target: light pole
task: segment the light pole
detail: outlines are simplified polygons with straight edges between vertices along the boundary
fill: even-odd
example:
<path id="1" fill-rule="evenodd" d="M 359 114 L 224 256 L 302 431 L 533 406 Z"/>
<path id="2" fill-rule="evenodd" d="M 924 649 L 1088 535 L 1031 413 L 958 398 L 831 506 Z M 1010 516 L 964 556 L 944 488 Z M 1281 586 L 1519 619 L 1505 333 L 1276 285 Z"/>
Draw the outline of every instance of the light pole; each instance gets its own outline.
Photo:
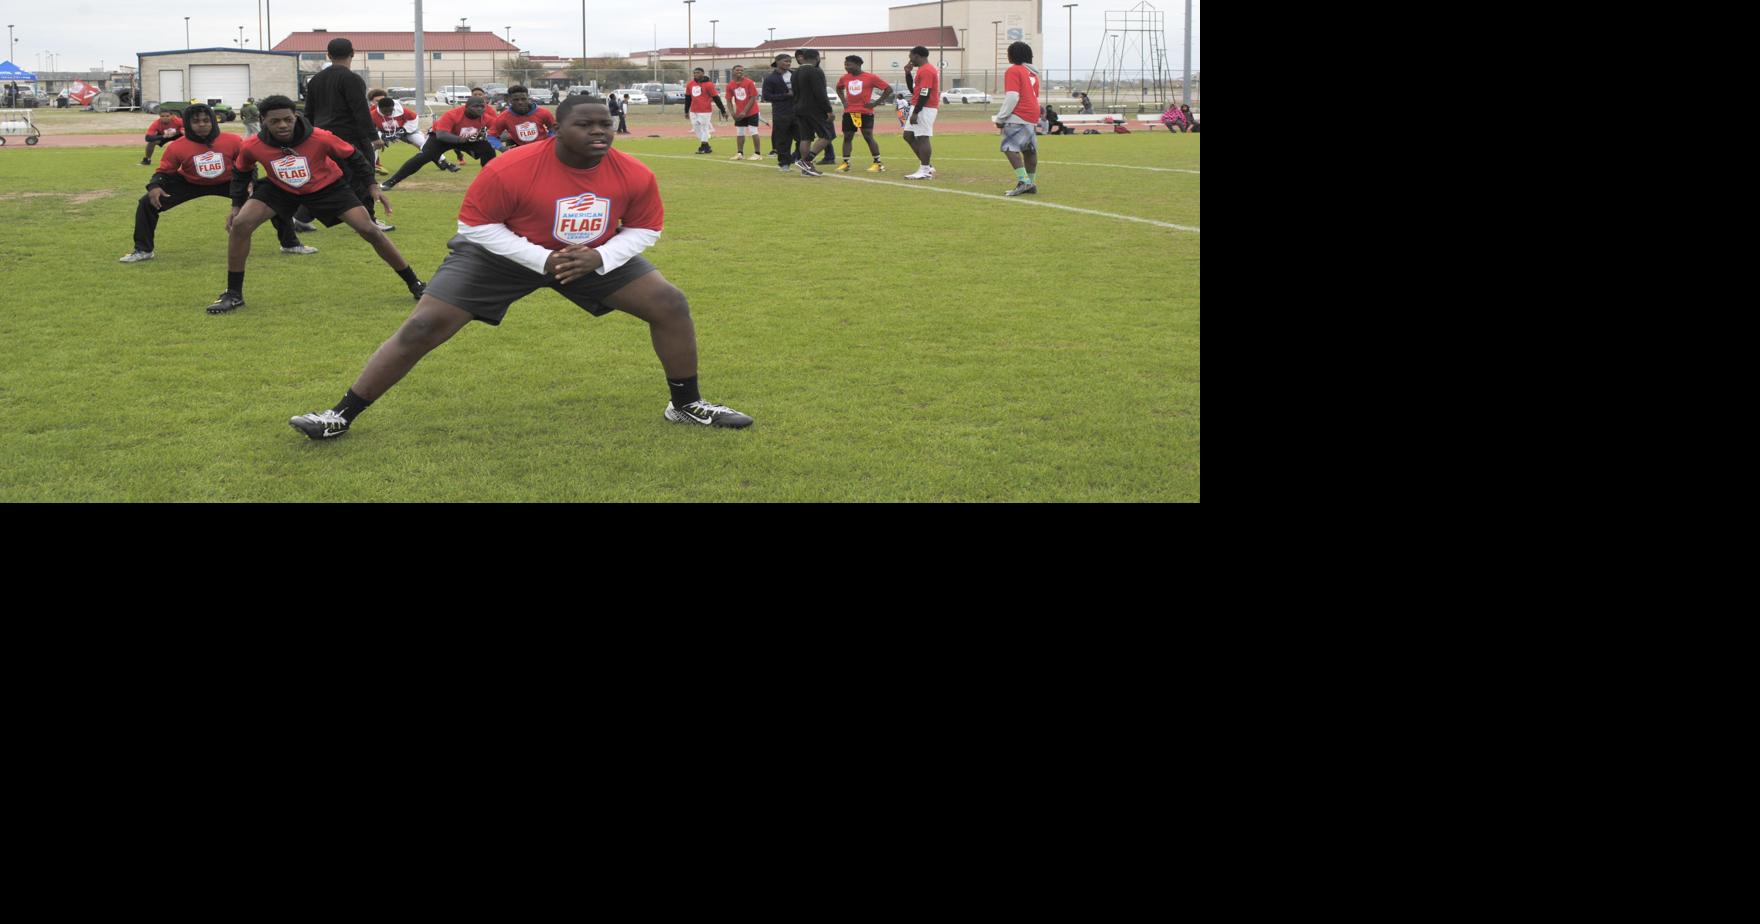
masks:
<path id="1" fill-rule="evenodd" d="M 719 19 L 712 19 L 711 64 L 709 71 L 712 79 L 715 73 L 715 65 L 718 29 L 717 26 Z"/>
<path id="2" fill-rule="evenodd" d="M 773 43 L 774 39 L 774 35 L 775 27 L 767 27 L 769 32 L 769 41 Z"/>
<path id="3" fill-rule="evenodd" d="M 1080 4 L 1071 3 L 1062 5 L 1069 11 L 1069 28 L 1067 37 L 1069 78 L 1069 86 L 1072 96 L 1074 95 L 1073 60 L 1073 9 Z"/>
<path id="4" fill-rule="evenodd" d="M 682 0 L 687 7 L 687 65 L 686 72 L 687 78 L 694 70 L 693 32 L 691 22 L 693 9 L 695 0 Z"/>
<path id="5" fill-rule="evenodd" d="M 993 75 L 1000 67 L 998 62 L 998 58 L 1000 47 L 1000 25 L 1002 21 L 992 21 L 994 29 L 994 36 L 992 70 Z M 993 79 L 990 92 L 993 94 L 997 92 L 995 88 Z"/>
<path id="6" fill-rule="evenodd" d="M 586 31 L 586 5 L 585 0 L 582 0 L 582 54 L 581 58 L 583 65 L 583 75 L 585 70 L 587 56 Z"/>
<path id="7" fill-rule="evenodd" d="M 458 31 L 461 36 L 461 45 L 462 67 L 464 74 L 464 84 L 469 87 L 471 80 L 468 69 L 468 35 L 465 34 L 467 29 L 466 22 L 467 17 L 461 17 Z"/>
<path id="8" fill-rule="evenodd" d="M 264 0 L 265 20 L 265 29 L 269 38 L 273 38 L 272 17 L 272 0 Z M 273 43 L 263 46 L 268 49 Z M 418 100 L 418 106 L 420 106 L 420 100 Z"/>
<path id="9" fill-rule="evenodd" d="M 244 26 L 242 24 L 238 26 L 238 37 L 237 42 L 242 50 L 244 44 L 243 35 L 243 30 Z"/>
<path id="10" fill-rule="evenodd" d="M 190 50 L 190 17 L 185 15 L 184 19 L 186 24 L 186 50 Z"/>
<path id="11" fill-rule="evenodd" d="M 267 48 L 264 44 L 263 19 L 262 15 L 261 2 L 257 2 L 259 41 L 259 49 Z"/>
<path id="12" fill-rule="evenodd" d="M 511 25 L 505 25 L 504 30 L 507 42 L 510 46 L 514 43 L 511 42 Z M 510 60 L 510 73 L 511 71 L 511 62 Z M 522 79 L 520 82 L 525 83 Z"/>
<path id="13" fill-rule="evenodd" d="M 935 65 L 938 75 L 946 67 L 945 50 L 945 0 L 939 0 L 938 5 L 939 20 L 938 27 L 938 55 Z"/>
<path id="14" fill-rule="evenodd" d="M 969 65 L 969 47 L 966 40 L 966 34 L 968 30 L 965 28 L 958 29 L 960 36 L 960 42 L 959 46 L 962 53 L 962 76 Z M 944 76 L 943 81 L 944 86 L 953 86 L 958 84 L 948 83 Z"/>

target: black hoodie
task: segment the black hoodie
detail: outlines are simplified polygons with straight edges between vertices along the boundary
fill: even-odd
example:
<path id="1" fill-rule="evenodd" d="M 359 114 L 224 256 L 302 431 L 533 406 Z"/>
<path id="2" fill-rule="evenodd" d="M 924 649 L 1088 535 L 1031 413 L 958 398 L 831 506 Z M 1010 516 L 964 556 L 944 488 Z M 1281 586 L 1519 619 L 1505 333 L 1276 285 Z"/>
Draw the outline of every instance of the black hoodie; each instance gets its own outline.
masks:
<path id="1" fill-rule="evenodd" d="M 311 123 L 302 115 L 296 113 L 293 136 L 285 144 L 273 136 L 265 119 L 264 126 L 255 137 L 272 148 L 278 148 L 289 154 L 295 153 L 294 149 L 311 137 L 313 130 Z M 373 176 L 373 167 L 359 146 L 355 145 L 353 154 L 347 159 L 333 158 L 343 170 L 342 181 L 352 187 L 357 186 L 363 177 L 369 184 Z M 248 196 L 248 187 L 255 174 L 254 166 L 250 172 L 234 171 L 231 190 L 232 201 L 235 207 L 242 207 Z"/>
<path id="2" fill-rule="evenodd" d="M 205 146 L 212 147 L 221 132 L 218 121 L 211 107 L 205 104 L 192 104 L 183 110 L 182 117 L 185 123 L 183 137 Z M 206 113 L 210 121 L 210 132 L 205 136 L 197 136 L 189 126 L 192 116 L 197 113 Z M 163 186 L 178 175 L 174 172 L 169 174 L 156 171 L 145 187 L 149 190 Z"/>

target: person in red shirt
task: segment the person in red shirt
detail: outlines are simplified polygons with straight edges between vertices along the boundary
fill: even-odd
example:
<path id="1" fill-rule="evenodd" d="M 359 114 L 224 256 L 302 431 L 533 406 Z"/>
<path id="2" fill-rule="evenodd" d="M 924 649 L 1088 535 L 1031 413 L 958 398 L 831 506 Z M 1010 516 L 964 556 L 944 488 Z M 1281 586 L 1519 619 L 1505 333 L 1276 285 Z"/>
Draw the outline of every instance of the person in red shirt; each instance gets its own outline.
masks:
<path id="1" fill-rule="evenodd" d="M 228 196 L 236 159 L 243 143 L 242 136 L 221 132 L 211 110 L 206 104 L 194 104 L 185 109 L 186 128 L 184 136 L 168 144 L 157 170 L 147 185 L 147 193 L 137 202 L 133 250 L 118 262 L 136 263 L 154 259 L 156 230 L 160 214 L 186 202 L 203 197 Z M 289 220 L 276 216 L 273 223 L 283 253 L 302 255 L 316 253 L 316 248 L 302 245 Z"/>
<path id="2" fill-rule="evenodd" d="M 904 179 L 932 179 L 936 173 L 932 165 L 932 145 L 933 127 L 938 111 L 941 89 L 938 67 L 929 63 L 929 50 L 924 46 L 915 46 L 909 56 L 914 92 L 914 101 L 904 126 L 904 139 L 916 154 L 920 165 L 917 171 L 906 175 Z"/>
<path id="3" fill-rule="evenodd" d="M 400 142 L 423 149 L 427 142 L 427 135 L 419 129 L 419 119 L 414 110 L 407 106 L 402 106 L 393 98 L 379 90 L 379 96 L 375 98 L 369 113 L 385 147 Z M 435 160 L 436 165 L 449 172 L 459 172 L 460 167 L 448 161 L 442 153 Z M 379 173 L 388 173 L 377 165 L 382 150 L 375 150 L 375 170 Z"/>
<path id="4" fill-rule="evenodd" d="M 559 105 L 556 138 L 523 146 L 487 166 L 470 187 L 458 213 L 459 233 L 448 244 L 449 253 L 433 277 L 427 293 L 398 331 L 375 352 L 352 387 L 332 409 L 291 418 L 290 426 L 314 440 L 343 436 L 362 412 L 397 383 L 426 355 L 474 320 L 498 326 L 512 303 L 541 288 L 553 290 L 597 318 L 617 309 L 645 322 L 672 395 L 663 416 L 671 422 L 740 429 L 753 423 L 749 416 L 703 400 L 698 392 L 696 336 L 687 298 L 641 255 L 661 234 L 665 214 L 654 173 L 639 161 L 612 149 L 616 124 L 607 105 L 598 97 L 572 96 Z"/>
<path id="5" fill-rule="evenodd" d="M 1036 149 L 1035 128 L 1040 116 L 1038 93 L 1040 76 L 1029 66 L 1034 57 L 1031 48 L 1026 42 L 1013 42 L 1007 50 L 1011 66 L 1004 75 L 1005 98 L 1000 111 L 992 120 L 1003 131 L 1001 149 L 1014 169 L 1017 180 L 1016 186 L 1003 194 L 1011 197 L 1036 193 Z"/>
<path id="6" fill-rule="evenodd" d="M 156 147 L 168 144 L 180 136 L 184 129 L 184 122 L 177 114 L 167 111 L 161 113 L 156 121 L 150 124 L 144 137 L 146 144 L 140 165 L 152 166 L 151 157 Z"/>
<path id="7" fill-rule="evenodd" d="M 495 117 L 486 114 L 487 98 L 473 95 L 463 105 L 445 113 L 433 123 L 431 135 L 420 154 L 405 162 L 393 176 L 380 187 L 387 191 L 428 164 L 435 162 L 447 150 L 459 151 L 461 164 L 464 154 L 470 154 L 485 166 L 497 155 L 486 140 L 490 134 Z"/>
<path id="8" fill-rule="evenodd" d="M 545 139 L 554 136 L 556 122 L 554 117 L 546 110 L 532 102 L 527 87 L 515 85 L 508 89 L 508 109 L 496 119 L 491 132 L 511 148 Z"/>
<path id="9" fill-rule="evenodd" d="M 371 164 L 364 152 L 330 132 L 312 127 L 296 110 L 293 100 L 276 94 L 259 104 L 265 127 L 260 134 L 245 139 L 237 156 L 231 187 L 233 206 L 227 222 L 229 233 L 227 288 L 207 310 L 211 314 L 227 313 L 245 305 L 242 293 L 245 266 L 251 249 L 251 234 L 273 214 L 288 219 L 303 207 L 327 228 L 344 222 L 370 244 L 406 284 L 413 297 L 420 299 L 424 285 L 355 195 L 351 186 L 364 186 L 390 216 L 391 204 L 373 180 Z M 254 181 L 259 162 L 265 168 L 266 180 Z"/>
<path id="10" fill-rule="evenodd" d="M 855 55 L 848 55 L 845 60 L 846 74 L 841 76 L 836 85 L 837 94 L 846 108 L 842 119 L 843 137 L 843 162 L 838 168 L 838 172 L 849 172 L 854 135 L 859 132 L 869 147 L 873 161 L 867 172 L 885 172 L 874 133 L 874 105 L 887 103 L 893 96 L 892 86 L 876 76 L 863 71 L 864 59 Z M 878 101 L 872 100 L 872 91 L 877 88 L 884 92 Z"/>
<path id="11" fill-rule="evenodd" d="M 729 113 L 719 97 L 715 85 L 706 75 L 702 68 L 695 68 L 692 81 L 687 87 L 687 114 L 695 134 L 700 140 L 698 154 L 713 154 L 709 141 L 713 134 L 711 106 L 720 111 L 724 121 Z"/>
<path id="12" fill-rule="evenodd" d="M 732 70 L 732 78 L 725 89 L 727 104 L 731 109 L 735 127 L 737 152 L 731 160 L 744 160 L 745 139 L 749 135 L 752 139 L 754 147 L 753 160 L 762 160 L 761 140 L 759 134 L 760 118 L 758 89 L 756 83 L 747 77 L 743 65 L 735 65 Z"/>

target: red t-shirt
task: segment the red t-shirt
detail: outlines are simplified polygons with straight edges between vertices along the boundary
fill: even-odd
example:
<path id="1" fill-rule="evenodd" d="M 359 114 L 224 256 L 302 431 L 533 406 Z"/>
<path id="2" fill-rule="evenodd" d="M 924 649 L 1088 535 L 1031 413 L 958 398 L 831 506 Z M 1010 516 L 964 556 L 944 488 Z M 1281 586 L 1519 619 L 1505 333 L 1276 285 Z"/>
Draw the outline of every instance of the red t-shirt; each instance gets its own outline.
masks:
<path id="1" fill-rule="evenodd" d="M 520 147 L 489 162 L 470 186 L 459 211 L 458 221 L 471 226 L 502 224 L 531 243 L 554 251 L 573 244 L 599 245 L 624 226 L 662 231 L 664 211 L 656 180 L 651 170 L 634 158 L 612 148 L 593 169 L 572 169 L 556 159 L 554 140 Z"/>
<path id="2" fill-rule="evenodd" d="M 934 65 L 925 63 L 914 71 L 914 82 L 916 90 L 916 98 L 924 109 L 938 109 L 941 92 L 938 69 Z"/>
<path id="3" fill-rule="evenodd" d="M 1038 123 L 1040 112 L 1038 92 L 1039 78 L 1026 65 L 1018 64 L 1010 67 L 1005 74 L 1004 92 L 1019 92 L 1019 99 L 1013 114 L 1030 123 Z"/>
<path id="4" fill-rule="evenodd" d="M 185 126 L 183 120 L 178 116 L 172 114 L 168 128 L 159 120 L 155 120 L 148 128 L 146 134 L 151 135 L 174 135 L 181 134 Z"/>
<path id="5" fill-rule="evenodd" d="M 215 186 L 230 182 L 231 174 L 244 140 L 241 135 L 221 133 L 210 146 L 185 137 L 177 139 L 166 146 L 157 172 L 164 174 L 179 174 L 191 184 L 203 186 Z"/>
<path id="6" fill-rule="evenodd" d="M 687 93 L 689 100 L 689 111 L 693 113 L 707 113 L 712 111 L 713 105 L 712 101 L 717 92 L 716 85 L 711 81 L 693 81 L 688 84 Z"/>
<path id="7" fill-rule="evenodd" d="M 292 148 L 267 144 L 257 135 L 245 139 L 236 158 L 236 170 L 252 174 L 258 162 L 263 164 L 269 180 L 287 192 L 297 195 L 310 195 L 325 190 L 343 177 L 343 169 L 332 160 L 332 156 L 346 160 L 354 154 L 355 147 L 326 130 L 314 128 L 311 136 Z"/>
<path id="8" fill-rule="evenodd" d="M 876 88 L 887 91 L 891 86 L 876 76 L 866 72 L 856 75 L 850 75 L 846 72 L 839 80 L 836 86 L 838 91 L 846 100 L 846 112 L 873 115 L 872 100 L 872 91 Z"/>
<path id="9" fill-rule="evenodd" d="M 399 129 L 406 129 L 414 130 L 418 120 L 417 114 L 409 106 L 402 107 L 401 111 L 386 115 L 381 113 L 377 106 L 371 106 L 368 111 L 376 128 L 382 133 L 394 135 Z"/>
<path id="10" fill-rule="evenodd" d="M 482 117 L 472 119 L 467 117 L 465 107 L 460 106 L 442 115 L 433 125 L 433 130 L 437 132 L 443 131 L 458 135 L 466 141 L 478 140 L 491 133 L 491 126 L 496 117 L 486 108 Z"/>
<path id="11" fill-rule="evenodd" d="M 539 106 L 534 106 L 530 112 L 524 115 L 518 114 L 510 108 L 499 116 L 493 125 L 492 134 L 497 135 L 508 134 L 519 144 L 529 144 L 543 139 L 555 133 L 556 120 L 550 112 Z"/>
<path id="12" fill-rule="evenodd" d="M 729 83 L 726 88 L 726 95 L 734 116 L 743 118 L 758 114 L 759 99 L 757 85 L 750 78 L 743 78 Z"/>

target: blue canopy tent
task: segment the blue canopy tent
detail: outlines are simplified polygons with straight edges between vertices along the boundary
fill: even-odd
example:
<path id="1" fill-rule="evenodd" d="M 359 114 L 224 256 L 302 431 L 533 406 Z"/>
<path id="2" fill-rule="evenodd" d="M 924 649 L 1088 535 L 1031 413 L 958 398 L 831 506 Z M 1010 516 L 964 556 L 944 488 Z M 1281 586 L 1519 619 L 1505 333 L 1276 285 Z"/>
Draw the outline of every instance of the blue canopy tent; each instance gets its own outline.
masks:
<path id="1" fill-rule="evenodd" d="M 35 83 L 37 79 L 33 73 L 23 70 L 9 60 L 0 62 L 0 94 L 5 94 L 4 85 L 8 83 L 30 82 L 33 86 L 29 91 L 21 86 L 20 93 L 33 92 Z M 7 95 L 0 95 L 0 104 L 4 104 L 11 97 Z"/>

